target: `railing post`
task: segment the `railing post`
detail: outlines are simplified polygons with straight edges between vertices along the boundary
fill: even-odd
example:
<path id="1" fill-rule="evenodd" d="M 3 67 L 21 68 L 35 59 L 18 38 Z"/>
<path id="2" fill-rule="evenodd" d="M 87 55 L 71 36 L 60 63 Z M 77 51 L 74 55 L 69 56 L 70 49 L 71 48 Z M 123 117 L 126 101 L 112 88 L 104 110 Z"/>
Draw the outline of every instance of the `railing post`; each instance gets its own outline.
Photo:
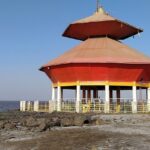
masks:
<path id="1" fill-rule="evenodd" d="M 109 89 L 109 85 L 105 85 L 105 104 L 104 111 L 105 113 L 109 113 L 110 111 L 110 101 L 109 103 L 110 99 Z"/>
<path id="2" fill-rule="evenodd" d="M 27 104 L 26 101 L 22 101 L 22 111 L 26 111 L 27 107 L 26 109 L 27 106 L 25 105 Z"/>
<path id="3" fill-rule="evenodd" d="M 77 85 L 76 88 L 76 112 L 79 113 L 81 112 L 80 105 L 81 100 L 80 95 L 80 85 Z"/>
<path id="4" fill-rule="evenodd" d="M 150 88 L 148 88 L 147 91 L 147 111 L 150 112 Z"/>
<path id="5" fill-rule="evenodd" d="M 40 111 L 39 110 L 39 101 L 34 101 L 34 105 L 33 108 L 34 106 L 33 110 L 36 112 Z"/>
<path id="6" fill-rule="evenodd" d="M 27 103 L 27 110 L 30 111 L 31 109 L 31 102 L 29 100 Z"/>
<path id="7" fill-rule="evenodd" d="M 26 101 L 20 101 L 20 111 L 26 111 Z"/>
<path id="8" fill-rule="evenodd" d="M 137 90 L 136 86 L 133 86 L 132 89 L 133 96 L 132 107 L 132 113 L 137 113 L 137 94 L 136 90 Z"/>
<path id="9" fill-rule="evenodd" d="M 54 111 L 56 111 L 56 101 L 49 100 L 48 104 L 49 106 L 49 111 L 50 113 Z"/>

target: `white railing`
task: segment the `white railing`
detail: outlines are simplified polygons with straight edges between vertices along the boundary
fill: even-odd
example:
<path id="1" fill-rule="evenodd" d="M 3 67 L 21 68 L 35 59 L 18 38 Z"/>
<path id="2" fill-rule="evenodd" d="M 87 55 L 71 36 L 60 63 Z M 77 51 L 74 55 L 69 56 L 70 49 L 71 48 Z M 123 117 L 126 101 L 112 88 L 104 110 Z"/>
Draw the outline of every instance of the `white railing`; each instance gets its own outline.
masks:
<path id="1" fill-rule="evenodd" d="M 80 109 L 80 111 L 84 113 L 88 112 L 92 112 L 105 113 L 105 111 L 106 107 L 109 111 L 109 113 L 132 113 L 134 108 L 134 112 L 137 113 L 145 113 L 150 112 L 150 103 L 147 102 L 150 102 L 150 101 L 144 100 L 145 101 L 132 102 L 132 99 L 118 99 L 118 103 L 117 101 L 117 97 L 116 99 L 110 99 L 110 102 L 106 104 L 104 99 L 95 98 L 93 99 L 81 99 L 81 101 L 79 105 Z M 20 101 L 20 111 L 27 111 L 46 112 L 50 112 L 57 111 L 57 102 L 55 101 L 44 101 L 46 102 L 40 101 Z M 61 111 L 64 112 L 76 112 L 76 101 L 73 97 L 73 99 L 65 99 L 61 100 Z"/>

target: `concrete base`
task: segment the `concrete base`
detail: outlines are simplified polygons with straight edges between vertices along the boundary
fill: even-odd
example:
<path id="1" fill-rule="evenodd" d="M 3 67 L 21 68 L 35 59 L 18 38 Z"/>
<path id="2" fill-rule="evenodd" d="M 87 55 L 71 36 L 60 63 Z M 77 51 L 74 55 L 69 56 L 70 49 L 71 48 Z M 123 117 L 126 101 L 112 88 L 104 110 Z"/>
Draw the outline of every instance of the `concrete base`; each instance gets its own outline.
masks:
<path id="1" fill-rule="evenodd" d="M 57 110 L 56 105 L 56 101 L 49 101 L 49 112 L 52 112 Z"/>
<path id="2" fill-rule="evenodd" d="M 33 110 L 36 112 L 40 111 L 39 110 L 39 101 L 34 101 L 34 106 Z"/>
<path id="3" fill-rule="evenodd" d="M 109 102 L 105 102 L 104 111 L 104 113 L 109 113 L 110 111 L 110 103 Z"/>
<path id="4" fill-rule="evenodd" d="M 58 112 L 61 112 L 61 101 L 57 101 L 57 106 L 56 107 Z"/>
<path id="5" fill-rule="evenodd" d="M 29 100 L 27 103 L 27 110 L 30 111 L 31 111 L 31 102 Z"/>
<path id="6" fill-rule="evenodd" d="M 150 102 L 148 102 L 147 105 L 147 111 L 150 112 Z"/>

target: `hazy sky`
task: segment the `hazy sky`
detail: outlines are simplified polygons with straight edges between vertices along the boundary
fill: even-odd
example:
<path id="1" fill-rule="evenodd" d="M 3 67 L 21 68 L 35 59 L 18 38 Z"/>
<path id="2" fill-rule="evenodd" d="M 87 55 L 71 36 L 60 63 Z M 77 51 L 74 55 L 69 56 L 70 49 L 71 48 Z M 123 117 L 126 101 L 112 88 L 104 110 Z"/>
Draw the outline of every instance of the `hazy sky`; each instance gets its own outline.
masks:
<path id="1" fill-rule="evenodd" d="M 50 81 L 43 72 L 37 70 L 44 64 L 60 55 L 80 42 L 80 41 L 65 38 L 61 36 L 63 32 L 68 25 L 70 23 L 81 18 L 91 15 L 94 13 L 96 6 L 96 0 L 27 0 L 0 0 L 0 100 L 19 100 L 23 99 L 28 100 L 33 100 L 37 99 L 42 100 L 48 100 L 51 96 L 51 85 Z M 142 33 L 140 37 L 130 38 L 124 42 L 132 47 L 137 49 L 150 56 L 150 0 L 101 0 L 101 2 L 107 12 L 113 16 L 117 18 L 132 24 L 136 26 L 144 29 L 144 33 Z"/>

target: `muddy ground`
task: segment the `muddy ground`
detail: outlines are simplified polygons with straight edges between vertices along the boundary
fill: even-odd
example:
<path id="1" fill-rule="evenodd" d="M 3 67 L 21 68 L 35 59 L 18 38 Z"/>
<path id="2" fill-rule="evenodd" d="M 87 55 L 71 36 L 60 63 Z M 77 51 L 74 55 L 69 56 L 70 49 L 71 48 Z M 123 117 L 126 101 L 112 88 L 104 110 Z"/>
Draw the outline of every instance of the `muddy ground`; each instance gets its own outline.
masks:
<path id="1" fill-rule="evenodd" d="M 60 126 L 54 126 L 49 129 L 45 131 L 33 130 L 33 128 L 28 128 L 30 129 L 25 128 L 7 129 L 0 129 L 0 150 L 150 150 L 150 114 L 142 114 L 134 115 L 130 114 L 120 115 L 116 115 L 88 114 L 88 119 L 90 115 L 91 122 L 87 122 L 81 126 L 66 126 L 68 127 Z M 70 119 L 75 114 L 69 114 Z M 7 117 L 5 113 L 5 116 L 7 119 L 11 117 Z M 93 124 L 93 120 L 97 120 Z M 2 115 L 0 113 L 1 117 L 2 119 Z M 66 113 L 64 117 L 67 115 Z M 55 116 L 56 118 L 56 113 Z M 16 116 L 15 119 L 16 121 Z"/>

